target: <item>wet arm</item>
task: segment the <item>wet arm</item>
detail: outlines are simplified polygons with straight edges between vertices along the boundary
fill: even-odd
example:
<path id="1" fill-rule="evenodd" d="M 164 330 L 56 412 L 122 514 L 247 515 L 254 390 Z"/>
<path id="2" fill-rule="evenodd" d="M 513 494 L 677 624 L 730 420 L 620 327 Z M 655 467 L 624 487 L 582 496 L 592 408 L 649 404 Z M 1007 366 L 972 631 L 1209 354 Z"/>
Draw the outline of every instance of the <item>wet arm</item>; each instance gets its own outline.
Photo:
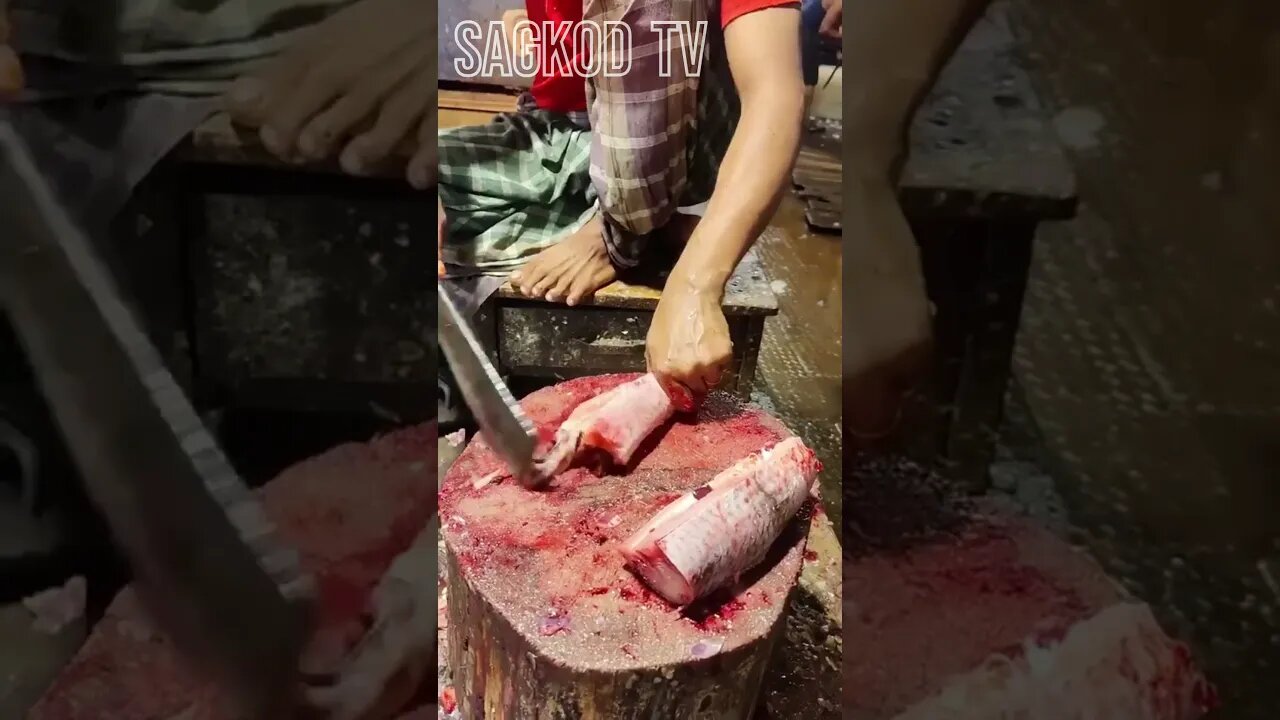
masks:
<path id="1" fill-rule="evenodd" d="M 671 275 L 669 282 L 685 283 L 691 290 L 721 294 L 738 262 L 774 214 L 787 184 L 798 149 L 803 125 L 804 91 L 800 62 L 800 13 L 795 8 L 771 8 L 743 15 L 724 30 L 729 64 L 741 101 L 741 118 L 728 147 L 705 215 L 690 238 Z"/>

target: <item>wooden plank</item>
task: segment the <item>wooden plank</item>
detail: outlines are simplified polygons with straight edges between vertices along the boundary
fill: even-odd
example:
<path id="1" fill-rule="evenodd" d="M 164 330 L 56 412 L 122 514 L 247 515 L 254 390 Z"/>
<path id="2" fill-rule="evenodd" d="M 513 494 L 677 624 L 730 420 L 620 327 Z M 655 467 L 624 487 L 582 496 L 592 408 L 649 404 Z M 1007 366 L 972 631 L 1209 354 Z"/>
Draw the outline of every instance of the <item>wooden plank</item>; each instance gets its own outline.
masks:
<path id="1" fill-rule="evenodd" d="M 646 369 L 645 340 L 652 318 L 652 311 L 603 308 L 574 308 L 546 303 L 510 302 L 498 307 L 498 329 L 499 367 L 519 377 L 566 378 L 605 373 L 642 372 Z M 738 380 L 744 369 L 753 374 L 760 345 L 764 318 L 760 316 L 735 316 L 728 319 L 733 358 L 719 388 L 730 392 L 740 389 L 749 392 Z"/>
<path id="2" fill-rule="evenodd" d="M 806 133 L 792 176 L 793 185 L 798 189 L 797 195 L 806 204 L 805 219 L 810 228 L 817 231 L 839 233 L 842 227 L 843 193 L 843 164 L 841 158 L 834 155 L 828 145 L 829 136 Z"/>
<path id="3" fill-rule="evenodd" d="M 756 251 L 752 248 L 739 265 L 726 288 L 723 306 L 727 315 L 776 315 L 778 310 L 776 295 L 772 293 L 762 268 Z M 653 310 L 661 296 L 661 277 L 651 282 L 633 283 L 617 281 L 597 291 L 593 300 L 578 307 L 597 307 L 627 309 Z M 527 299 L 507 283 L 497 293 L 499 300 L 529 301 L 535 303 L 543 301 Z"/>
<path id="4" fill-rule="evenodd" d="M 448 90 L 440 89 L 438 100 L 438 108 L 443 109 L 482 111 L 492 114 L 515 111 L 518 98 L 517 94 L 509 92 L 472 91 L 462 90 Z"/>
<path id="5" fill-rule="evenodd" d="M 175 159 L 185 162 L 281 169 L 297 172 L 323 174 L 343 174 L 335 158 L 327 161 L 292 163 L 279 160 L 263 146 L 257 130 L 234 124 L 228 114 L 220 112 L 211 116 L 193 130 L 187 141 L 175 150 Z M 415 136 L 400 143 L 386 163 L 370 169 L 366 176 L 374 178 L 402 178 L 406 161 L 416 152 L 417 142 Z"/>
<path id="6" fill-rule="evenodd" d="M 443 129 L 487 124 L 493 119 L 494 114 L 490 112 L 471 110 L 447 109 L 442 108 L 439 112 L 438 128 Z"/>

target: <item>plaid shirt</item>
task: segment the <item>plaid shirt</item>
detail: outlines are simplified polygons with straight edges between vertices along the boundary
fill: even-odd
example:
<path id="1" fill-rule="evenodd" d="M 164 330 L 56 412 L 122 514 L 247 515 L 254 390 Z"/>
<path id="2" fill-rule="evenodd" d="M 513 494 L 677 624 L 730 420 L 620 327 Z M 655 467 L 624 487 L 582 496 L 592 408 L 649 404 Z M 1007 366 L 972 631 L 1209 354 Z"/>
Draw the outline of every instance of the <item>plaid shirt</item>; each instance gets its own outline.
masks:
<path id="1" fill-rule="evenodd" d="M 589 79 L 587 93 L 591 131 L 590 173 L 605 220 L 605 240 L 613 263 L 620 268 L 634 267 L 652 238 L 668 222 L 678 207 L 702 203 L 709 199 L 719 165 L 735 127 L 740 107 L 729 71 L 720 23 L 709 21 L 719 16 L 718 0 L 587 0 L 583 20 L 597 22 L 624 21 L 632 28 L 631 61 L 629 72 L 613 78 L 600 74 Z M 706 32 L 700 73 L 688 74 L 684 58 L 692 56 L 693 39 L 686 34 L 668 34 L 668 77 L 659 75 L 658 33 L 650 23 L 656 21 L 680 21 L 694 27 L 703 22 Z M 607 46 L 595 49 L 607 68 L 616 49 Z"/>
<path id="2" fill-rule="evenodd" d="M 504 274 L 603 212 L 605 239 L 612 261 L 620 268 L 635 267 L 648 243 L 679 207 L 707 202 L 738 117 L 739 103 L 729 72 L 719 25 L 709 22 L 700 77 L 684 77 L 681 53 L 674 51 L 673 77 L 658 78 L 654 32 L 645 40 L 636 32 L 638 58 L 625 78 L 600 78 L 588 84 L 589 112 L 564 114 L 538 109 L 528 93 L 521 97 L 517 112 L 500 115 L 487 125 L 442 129 L 438 135 L 439 194 L 448 222 L 443 258 L 454 273 Z M 714 0 L 589 0 L 588 19 L 626 19 L 634 24 L 655 20 L 716 17 Z"/>

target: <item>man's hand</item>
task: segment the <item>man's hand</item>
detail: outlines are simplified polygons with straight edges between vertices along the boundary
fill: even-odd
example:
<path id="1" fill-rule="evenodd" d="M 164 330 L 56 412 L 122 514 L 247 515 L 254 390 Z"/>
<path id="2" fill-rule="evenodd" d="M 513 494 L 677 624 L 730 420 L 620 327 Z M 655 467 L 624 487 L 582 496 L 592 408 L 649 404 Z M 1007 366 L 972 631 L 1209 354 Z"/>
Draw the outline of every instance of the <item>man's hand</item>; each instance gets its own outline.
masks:
<path id="1" fill-rule="evenodd" d="M 527 11 L 523 9 L 516 9 L 505 12 L 502 19 L 506 39 L 515 57 L 529 55 L 537 49 L 533 44 L 532 26 L 529 22 Z"/>
<path id="2" fill-rule="evenodd" d="M 732 344 L 726 319 L 721 306 L 721 292 L 700 290 L 673 276 L 668 282 L 652 320 L 647 338 L 646 360 L 648 368 L 665 387 L 682 386 L 699 398 L 717 385 L 732 357 Z"/>
<path id="3" fill-rule="evenodd" d="M 0 100 L 6 99 L 20 92 L 24 87 L 24 77 L 19 57 L 14 49 L 10 44 L 11 38 L 11 29 L 6 0 L 0 0 Z"/>
<path id="4" fill-rule="evenodd" d="M 833 39 L 842 39 L 842 0 L 823 0 L 822 4 L 826 12 L 819 29 L 820 34 Z"/>
<path id="5" fill-rule="evenodd" d="M 768 8 L 739 17 L 725 29 L 729 66 L 741 100 L 742 112 L 727 151 L 705 214 L 699 222 L 674 217 L 675 231 L 685 237 L 684 248 L 667 281 L 647 336 L 647 367 L 670 389 L 676 382 L 699 396 L 718 384 L 732 357 L 732 344 L 721 304 L 724 290 L 736 266 L 773 215 L 784 191 L 789 187 L 791 169 L 797 153 L 804 114 L 804 92 L 800 62 L 800 16 L 794 8 Z"/>

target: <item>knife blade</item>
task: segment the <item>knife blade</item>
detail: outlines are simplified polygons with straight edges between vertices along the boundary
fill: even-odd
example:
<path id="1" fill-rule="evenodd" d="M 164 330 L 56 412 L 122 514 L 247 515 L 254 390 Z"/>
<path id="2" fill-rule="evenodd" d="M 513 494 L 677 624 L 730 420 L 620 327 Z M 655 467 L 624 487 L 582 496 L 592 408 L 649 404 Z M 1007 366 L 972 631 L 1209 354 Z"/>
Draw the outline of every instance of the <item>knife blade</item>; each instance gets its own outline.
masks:
<path id="1" fill-rule="evenodd" d="M 225 683 L 249 718 L 284 717 L 292 704 L 301 653 L 308 634 L 306 606 L 314 588 L 293 551 L 280 545 L 259 503 L 228 462 L 122 298 L 96 251 L 54 198 L 11 125 L 0 123 L 0 298 L 89 493 L 131 565 L 139 593 L 160 628 L 178 648 Z"/>
<path id="2" fill-rule="evenodd" d="M 512 395 L 488 357 L 470 325 L 463 317 L 443 284 L 438 283 L 438 331 L 439 341 L 459 388 L 494 450 L 503 459 L 518 481 L 526 485 L 531 484 L 536 437 L 533 425 Z"/>

